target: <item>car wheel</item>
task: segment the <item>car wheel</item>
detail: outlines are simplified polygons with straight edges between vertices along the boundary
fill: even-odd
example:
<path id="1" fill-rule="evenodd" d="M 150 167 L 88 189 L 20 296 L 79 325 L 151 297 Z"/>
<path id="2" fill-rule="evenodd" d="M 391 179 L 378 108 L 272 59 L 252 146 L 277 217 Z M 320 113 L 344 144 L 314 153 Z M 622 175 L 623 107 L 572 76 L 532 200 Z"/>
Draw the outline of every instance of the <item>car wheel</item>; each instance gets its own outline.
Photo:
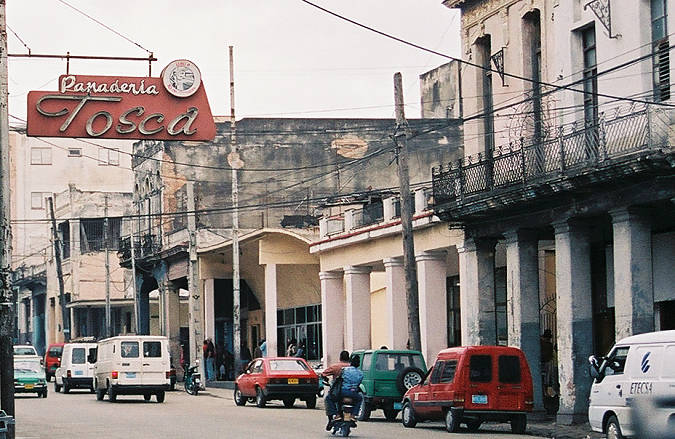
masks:
<path id="1" fill-rule="evenodd" d="M 145 394 L 143 395 L 144 401 L 149 402 L 151 399 L 152 395 L 150 394 Z"/>
<path id="2" fill-rule="evenodd" d="M 476 432 L 480 427 L 483 421 L 475 419 L 474 420 L 470 420 L 466 422 L 467 428 L 470 432 Z"/>
<path id="3" fill-rule="evenodd" d="M 234 401 L 237 406 L 243 406 L 246 404 L 247 400 L 242 394 L 240 389 L 235 384 L 234 395 Z"/>
<path id="4" fill-rule="evenodd" d="M 526 415 L 523 414 L 514 416 L 511 420 L 511 429 L 514 434 L 524 434 L 526 430 L 527 420 Z"/>
<path id="5" fill-rule="evenodd" d="M 453 414 L 453 410 L 449 409 L 446 414 L 445 417 L 445 422 L 446 430 L 451 433 L 454 433 L 458 431 L 460 422 L 458 418 L 454 412 Z"/>
<path id="6" fill-rule="evenodd" d="M 400 411 L 392 408 L 383 409 L 386 420 L 392 422 L 395 420 L 399 412 Z"/>
<path id="7" fill-rule="evenodd" d="M 260 408 L 264 408 L 266 405 L 266 399 L 261 388 L 257 386 L 256 391 L 256 406 Z"/>
<path id="8" fill-rule="evenodd" d="M 370 418 L 372 408 L 370 406 L 365 400 L 363 400 L 360 405 L 359 410 L 357 416 L 357 420 L 362 421 L 368 421 Z"/>
<path id="9" fill-rule="evenodd" d="M 48 394 L 48 390 L 45 386 L 45 388 L 42 392 L 42 396 L 43 398 L 47 398 Z"/>
<path id="10" fill-rule="evenodd" d="M 286 408 L 292 408 L 295 402 L 295 398 L 284 398 L 283 401 L 283 403 Z"/>
<path id="11" fill-rule="evenodd" d="M 56 381 L 56 379 L 55 378 L 54 385 L 54 391 L 58 393 L 59 392 L 61 391 L 61 387 Z"/>
<path id="12" fill-rule="evenodd" d="M 315 395 L 312 395 L 306 399 L 306 407 L 309 409 L 315 409 L 316 407 L 317 399 Z"/>
<path id="13" fill-rule="evenodd" d="M 402 422 L 405 428 L 414 428 L 418 422 L 415 417 L 414 410 L 410 402 L 406 401 L 403 406 L 402 413 Z"/>
<path id="14" fill-rule="evenodd" d="M 624 437 L 622 433 L 620 425 L 616 416 L 613 415 L 609 417 L 606 425 L 606 429 L 607 439 L 623 439 Z"/>
<path id="15" fill-rule="evenodd" d="M 401 370 L 398 375 L 396 381 L 397 386 L 399 391 L 403 394 L 408 390 L 422 382 L 424 376 L 424 372 L 420 369 L 415 367 L 408 367 Z"/>
<path id="16" fill-rule="evenodd" d="M 165 392 L 163 391 L 161 391 L 156 394 L 156 401 L 159 403 L 163 403 L 165 400 Z"/>
<path id="17" fill-rule="evenodd" d="M 116 400 L 117 395 L 111 384 L 109 382 L 107 390 L 108 398 L 110 402 L 115 402 Z"/>

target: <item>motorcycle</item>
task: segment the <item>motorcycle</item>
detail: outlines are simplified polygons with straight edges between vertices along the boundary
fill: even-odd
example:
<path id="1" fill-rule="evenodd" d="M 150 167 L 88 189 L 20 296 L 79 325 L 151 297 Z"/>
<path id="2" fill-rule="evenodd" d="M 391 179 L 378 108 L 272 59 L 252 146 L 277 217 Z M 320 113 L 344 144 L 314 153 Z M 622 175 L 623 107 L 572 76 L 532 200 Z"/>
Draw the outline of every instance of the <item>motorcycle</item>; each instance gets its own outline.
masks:
<path id="1" fill-rule="evenodd" d="M 347 437 L 351 433 L 351 429 L 357 427 L 353 414 L 354 408 L 354 400 L 350 397 L 342 397 L 338 405 L 338 418 L 333 421 L 331 434 L 341 437 Z"/>
<path id="2" fill-rule="evenodd" d="M 199 365 L 199 360 L 197 360 L 196 364 L 187 368 L 184 379 L 185 390 L 188 394 L 197 396 L 198 392 L 201 387 L 201 376 L 198 371 Z"/>

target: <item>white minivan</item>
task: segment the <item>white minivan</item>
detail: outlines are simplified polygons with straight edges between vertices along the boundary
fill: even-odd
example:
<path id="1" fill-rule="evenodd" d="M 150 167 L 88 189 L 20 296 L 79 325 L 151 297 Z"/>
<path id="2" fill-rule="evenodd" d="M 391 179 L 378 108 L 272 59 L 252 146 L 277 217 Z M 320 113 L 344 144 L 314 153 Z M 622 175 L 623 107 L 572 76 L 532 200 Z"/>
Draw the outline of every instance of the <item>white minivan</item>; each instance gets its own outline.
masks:
<path id="1" fill-rule="evenodd" d="M 67 394 L 71 389 L 78 388 L 87 388 L 94 392 L 93 381 L 94 364 L 89 361 L 92 354 L 97 348 L 97 343 L 93 342 L 75 342 L 64 344 L 60 365 L 55 372 L 54 391 L 58 392 L 63 388 L 63 393 Z"/>
<path id="2" fill-rule="evenodd" d="M 650 437 L 675 437 L 675 407 L 672 403 L 675 399 L 675 330 L 639 334 L 623 339 L 614 346 L 606 357 L 600 359 L 590 358 L 590 371 L 594 381 L 591 389 L 589 409 L 589 422 L 594 431 L 606 433 L 608 439 L 615 439 L 646 434 Z M 643 424 L 648 431 L 636 432 L 636 426 L 641 416 L 646 416 L 649 421 Z M 648 413 L 642 414 L 636 408 L 647 406 L 651 407 Z"/>
<path id="3" fill-rule="evenodd" d="M 94 384 L 97 400 L 102 400 L 106 394 L 111 402 L 115 401 L 118 395 L 143 395 L 145 400 L 149 401 L 154 394 L 158 402 L 163 402 L 165 398 L 165 393 L 170 387 L 170 367 L 168 343 L 167 337 L 161 336 L 129 335 L 127 336 L 117 336 L 99 341 L 96 357 L 91 359 L 95 361 L 94 376 Z"/>

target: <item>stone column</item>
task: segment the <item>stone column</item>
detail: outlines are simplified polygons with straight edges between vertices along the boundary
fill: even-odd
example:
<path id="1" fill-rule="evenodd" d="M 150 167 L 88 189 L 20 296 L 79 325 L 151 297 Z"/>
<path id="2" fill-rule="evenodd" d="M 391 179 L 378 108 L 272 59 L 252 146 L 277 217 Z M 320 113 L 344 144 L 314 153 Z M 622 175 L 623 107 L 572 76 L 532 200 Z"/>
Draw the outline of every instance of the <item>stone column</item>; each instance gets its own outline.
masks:
<path id="1" fill-rule="evenodd" d="M 654 331 L 654 297 L 652 271 L 652 252 L 651 225 L 649 219 L 645 213 L 632 209 L 611 210 L 613 225 L 614 300 L 615 308 L 615 321 L 616 341 L 631 335 Z"/>
<path id="2" fill-rule="evenodd" d="M 426 252 L 416 256 L 418 282 L 420 327 L 422 352 L 425 357 L 426 363 L 430 365 L 434 363 L 439 351 L 447 347 L 447 268 L 446 253 L 439 253 Z"/>
<path id="3" fill-rule="evenodd" d="M 408 337 L 408 331 L 407 308 L 405 284 L 405 275 L 402 258 L 387 258 L 382 261 L 385 268 L 386 290 L 385 288 L 386 304 L 386 315 L 388 316 L 387 329 L 387 346 L 391 349 L 405 349 Z"/>
<path id="4" fill-rule="evenodd" d="M 180 338 L 180 311 L 179 288 L 169 281 L 167 284 L 165 296 L 166 334 L 169 340 L 169 349 L 171 356 L 172 363 L 176 368 L 179 378 L 182 377 L 182 370 L 180 367 L 180 357 L 181 353 Z"/>
<path id="5" fill-rule="evenodd" d="M 215 320 L 214 297 L 215 282 L 214 279 L 204 279 L 204 330 L 205 338 L 210 338 L 215 341 Z M 203 340 L 199 340 L 200 346 Z"/>
<path id="6" fill-rule="evenodd" d="M 557 340 L 559 380 L 560 386 L 560 406 L 557 417 L 557 422 L 566 425 L 586 421 L 591 381 L 588 370 L 588 358 L 592 353 L 593 342 L 592 317 L 590 246 L 587 226 L 571 221 L 553 223 L 555 231 L 556 271 Z"/>
<path id="7" fill-rule="evenodd" d="M 343 289 L 343 274 L 339 272 L 321 271 L 319 274 L 321 286 L 322 308 L 322 342 L 324 362 L 324 367 L 337 362 L 339 356 L 339 352 L 344 349 L 344 330 L 345 308 L 345 299 Z"/>
<path id="8" fill-rule="evenodd" d="M 538 239 L 534 231 L 520 230 L 513 230 L 504 234 L 506 239 L 507 288 L 508 318 L 508 345 L 518 347 L 525 353 L 533 379 L 534 406 L 535 410 L 543 410 L 543 402 L 540 367 L 541 355 L 540 343 L 539 300 Z"/>
<path id="9" fill-rule="evenodd" d="M 277 332 L 277 264 L 267 264 L 265 267 L 265 338 L 266 342 L 267 356 L 276 356 L 278 347 Z"/>
<path id="10" fill-rule="evenodd" d="M 458 247 L 460 276 L 461 328 L 463 345 L 493 345 L 497 343 L 495 306 L 495 277 L 494 272 L 496 239 L 483 239 L 465 238 L 463 246 Z"/>
<path id="11" fill-rule="evenodd" d="M 345 285 L 346 311 L 346 349 L 351 352 L 356 349 L 370 349 L 371 315 L 370 280 L 370 267 L 349 266 L 344 269 Z"/>

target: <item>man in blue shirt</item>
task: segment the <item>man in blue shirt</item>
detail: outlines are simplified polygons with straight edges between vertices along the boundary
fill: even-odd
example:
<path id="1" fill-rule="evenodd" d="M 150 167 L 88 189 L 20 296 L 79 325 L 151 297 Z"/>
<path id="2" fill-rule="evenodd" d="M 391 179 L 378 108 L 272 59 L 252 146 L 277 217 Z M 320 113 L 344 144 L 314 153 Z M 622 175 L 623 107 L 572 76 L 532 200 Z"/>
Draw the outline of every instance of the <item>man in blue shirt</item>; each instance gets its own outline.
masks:
<path id="1" fill-rule="evenodd" d="M 357 356 L 353 356 L 350 360 L 350 366 L 343 368 L 341 374 L 343 381 L 340 394 L 337 398 L 349 397 L 353 399 L 353 410 L 357 413 L 363 398 L 359 390 L 359 387 L 363 379 L 363 373 L 358 368 L 360 365 L 360 358 Z M 329 396 L 326 399 L 326 406 L 328 415 L 335 419 L 338 413 L 337 403 L 338 401 Z M 330 429 L 330 422 L 326 429 Z"/>

